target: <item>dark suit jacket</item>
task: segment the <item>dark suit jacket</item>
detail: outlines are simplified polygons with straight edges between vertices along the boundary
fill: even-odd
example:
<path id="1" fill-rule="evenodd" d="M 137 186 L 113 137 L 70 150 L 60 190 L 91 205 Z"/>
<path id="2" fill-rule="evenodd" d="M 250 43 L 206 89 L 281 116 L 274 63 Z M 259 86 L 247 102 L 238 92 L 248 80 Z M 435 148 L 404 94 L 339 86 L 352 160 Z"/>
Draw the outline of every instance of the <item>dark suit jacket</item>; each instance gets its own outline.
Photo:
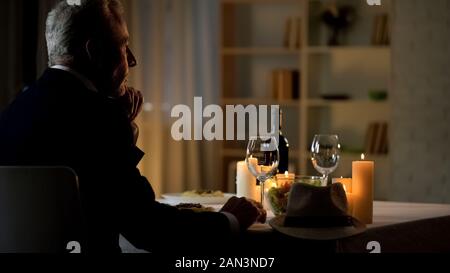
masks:
<path id="1" fill-rule="evenodd" d="M 197 245 L 205 239 L 226 240 L 230 234 L 229 222 L 225 215 L 218 213 L 195 213 L 188 211 L 183 211 L 156 202 L 154 193 L 149 183 L 139 172 L 136 167 L 143 154 L 134 144 L 131 126 L 124 111 L 115 101 L 88 89 L 76 78 L 67 72 L 49 68 L 36 83 L 20 94 L 17 98 L 2 115 L 0 121 L 0 165 L 16 165 L 67 166 L 73 168 L 79 176 L 80 193 L 84 215 L 87 223 L 87 249 L 92 252 L 103 251 L 119 251 L 118 240 L 119 232 L 137 247 L 153 251 L 164 250 L 163 246 L 169 246 L 172 250 L 180 247 Z"/>

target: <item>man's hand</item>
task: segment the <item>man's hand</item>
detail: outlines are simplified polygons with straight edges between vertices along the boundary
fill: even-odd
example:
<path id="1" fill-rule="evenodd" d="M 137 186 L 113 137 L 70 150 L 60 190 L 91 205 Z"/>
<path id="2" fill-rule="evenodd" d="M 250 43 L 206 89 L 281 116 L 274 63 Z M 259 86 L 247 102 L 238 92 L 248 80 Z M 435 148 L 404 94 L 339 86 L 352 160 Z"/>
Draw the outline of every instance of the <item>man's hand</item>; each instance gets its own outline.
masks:
<path id="1" fill-rule="evenodd" d="M 263 207 L 261 203 L 256 201 L 252 199 L 246 199 L 250 202 L 258 209 L 259 216 L 257 217 L 256 222 L 261 223 L 266 223 L 267 217 L 267 212 Z"/>
<path id="2" fill-rule="evenodd" d="M 123 96 L 119 98 L 119 100 L 122 104 L 126 111 L 127 111 L 130 122 L 134 121 L 141 111 L 143 106 L 143 96 L 141 92 L 131 87 L 126 87 L 126 89 Z"/>
<path id="3" fill-rule="evenodd" d="M 251 202 L 245 198 L 232 197 L 223 207 L 221 211 L 230 213 L 234 215 L 237 219 L 240 225 L 241 230 L 245 230 L 253 224 L 260 216 L 260 212 L 258 208 Z"/>

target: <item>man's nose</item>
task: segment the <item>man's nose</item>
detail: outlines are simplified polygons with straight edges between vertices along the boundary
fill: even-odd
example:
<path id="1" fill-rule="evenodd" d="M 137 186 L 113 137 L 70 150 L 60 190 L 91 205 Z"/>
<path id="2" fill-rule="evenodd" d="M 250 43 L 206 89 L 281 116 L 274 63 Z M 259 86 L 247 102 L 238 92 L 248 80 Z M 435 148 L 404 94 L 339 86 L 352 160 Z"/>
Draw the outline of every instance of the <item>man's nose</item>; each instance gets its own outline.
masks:
<path id="1" fill-rule="evenodd" d="M 128 46 L 127 49 L 127 56 L 128 66 L 131 68 L 136 66 L 137 64 L 137 62 L 134 55 L 133 54 L 130 48 Z"/>

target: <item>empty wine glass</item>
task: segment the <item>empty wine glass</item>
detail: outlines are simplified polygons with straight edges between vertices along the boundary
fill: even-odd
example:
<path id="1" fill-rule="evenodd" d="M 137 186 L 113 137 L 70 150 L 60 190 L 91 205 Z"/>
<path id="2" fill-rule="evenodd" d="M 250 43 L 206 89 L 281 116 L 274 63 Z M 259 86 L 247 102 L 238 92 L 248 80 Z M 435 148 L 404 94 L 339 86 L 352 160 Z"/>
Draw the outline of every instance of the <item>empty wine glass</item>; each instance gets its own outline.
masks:
<path id="1" fill-rule="evenodd" d="M 247 146 L 246 161 L 249 171 L 260 181 L 261 193 L 261 204 L 264 205 L 264 184 L 266 180 L 272 178 L 276 173 L 278 168 L 279 162 L 279 154 L 278 143 L 276 137 L 272 136 L 259 136 L 257 137 L 251 137 Z"/>
<path id="2" fill-rule="evenodd" d="M 323 175 L 323 182 L 324 186 L 328 185 L 328 178 L 331 173 L 335 171 L 338 166 L 339 161 L 340 157 L 340 148 L 339 139 L 337 135 L 316 135 L 312 143 L 311 150 L 311 157 L 312 163 L 314 167 L 317 171 Z"/>

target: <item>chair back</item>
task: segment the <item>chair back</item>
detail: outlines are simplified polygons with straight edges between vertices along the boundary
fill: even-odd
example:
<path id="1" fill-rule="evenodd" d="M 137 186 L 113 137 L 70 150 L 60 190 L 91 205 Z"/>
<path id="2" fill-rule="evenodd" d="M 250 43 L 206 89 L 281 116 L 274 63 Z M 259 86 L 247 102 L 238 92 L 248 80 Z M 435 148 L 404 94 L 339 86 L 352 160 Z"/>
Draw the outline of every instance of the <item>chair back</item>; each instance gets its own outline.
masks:
<path id="1" fill-rule="evenodd" d="M 77 176 L 73 170 L 65 167 L 0 167 L 0 253 L 59 253 L 80 252 L 82 237 L 82 221 Z"/>

